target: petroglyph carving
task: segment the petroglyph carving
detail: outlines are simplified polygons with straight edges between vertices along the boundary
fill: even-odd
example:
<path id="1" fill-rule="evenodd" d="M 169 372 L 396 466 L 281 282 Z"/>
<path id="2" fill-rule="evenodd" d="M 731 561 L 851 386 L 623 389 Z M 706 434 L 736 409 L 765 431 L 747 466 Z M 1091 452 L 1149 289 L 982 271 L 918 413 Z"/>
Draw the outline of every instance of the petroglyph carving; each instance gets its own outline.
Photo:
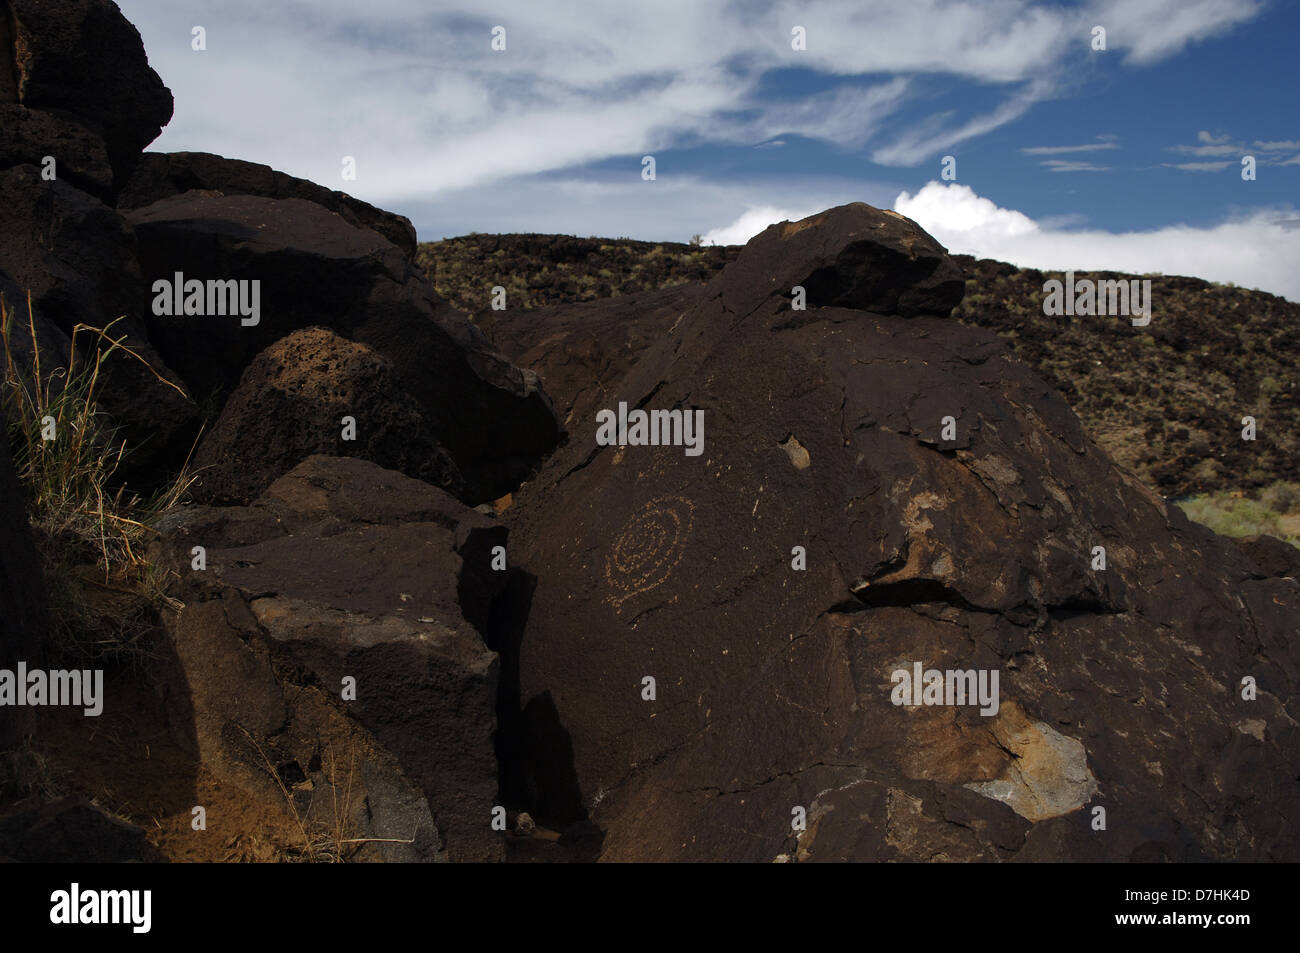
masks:
<path id="1" fill-rule="evenodd" d="M 663 496 L 647 502 L 620 530 L 607 557 L 605 574 L 612 591 L 608 600 L 619 612 L 626 600 L 652 590 L 665 582 L 683 557 L 693 526 L 694 503 L 681 496 Z"/>

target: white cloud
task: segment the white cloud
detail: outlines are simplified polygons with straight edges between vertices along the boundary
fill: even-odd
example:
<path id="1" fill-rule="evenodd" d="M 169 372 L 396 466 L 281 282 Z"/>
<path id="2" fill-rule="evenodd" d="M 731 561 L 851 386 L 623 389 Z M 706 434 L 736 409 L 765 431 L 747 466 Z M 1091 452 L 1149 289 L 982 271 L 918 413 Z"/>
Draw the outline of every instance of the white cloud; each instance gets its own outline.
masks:
<path id="1" fill-rule="evenodd" d="M 1113 233 L 1096 230 L 1065 231 L 1043 227 L 1019 211 L 1004 209 L 965 186 L 931 181 L 914 196 L 903 191 L 894 202 L 894 209 L 914 220 L 955 253 L 971 254 L 1044 270 L 1108 270 L 1132 273 L 1158 272 L 1199 277 L 1267 291 L 1300 303 L 1300 274 L 1293 264 L 1300 259 L 1300 229 L 1292 226 L 1294 211 L 1261 210 L 1205 229 L 1178 224 L 1144 232 Z"/>
<path id="2" fill-rule="evenodd" d="M 1293 160 L 1283 160 L 1283 153 L 1299 148 L 1300 144 L 1290 141 L 1255 141 L 1253 150 L 1243 142 L 1237 142 L 1228 134 L 1216 136 L 1202 129 L 1197 135 L 1198 145 L 1180 144 L 1168 147 L 1168 151 L 1205 158 L 1221 156 L 1238 157 L 1258 152 L 1257 160 L 1260 165 L 1274 166 L 1295 164 Z M 1176 164 L 1164 163 L 1167 167 L 1196 172 L 1209 172 L 1220 171 L 1234 165 L 1234 161 L 1207 161 Z"/>
<path id="3" fill-rule="evenodd" d="M 823 207 L 807 207 L 798 210 L 780 209 L 770 206 L 749 207 L 742 215 L 729 225 L 710 230 L 701 237 L 704 244 L 734 245 L 744 244 L 772 224 L 784 221 L 797 221 L 823 210 Z"/>
<path id="4" fill-rule="evenodd" d="M 1248 0 L 1190 1 L 1190 14 L 1171 9 L 1171 0 L 1093 0 L 1081 7 L 1040 6 L 1021 0 L 746 0 L 731 3 L 661 0 L 651 3 L 592 4 L 587 0 L 496 0 L 487 10 L 476 0 L 368 0 L 360 4 L 342 0 L 168 0 L 120 0 L 122 9 L 142 33 L 151 61 L 176 94 L 176 116 L 154 148 L 165 150 L 203 150 L 259 161 L 381 204 L 402 206 L 466 188 L 660 150 L 688 141 L 752 145 L 790 132 L 853 148 L 867 146 L 878 163 L 912 165 L 1024 115 L 1035 103 L 1051 96 L 1087 51 L 1088 30 L 1101 11 L 1114 12 L 1109 42 L 1147 62 L 1177 52 L 1188 42 L 1239 23 L 1256 9 Z M 992 85 L 1003 97 L 981 115 L 932 115 L 891 141 L 880 130 L 907 102 L 917 76 L 943 74 Z M 760 83 L 771 71 L 798 65 L 833 79 L 831 87 L 793 99 L 760 95 Z M 507 29 L 507 51 L 491 52 L 490 29 L 499 23 Z M 808 30 L 808 50 L 791 50 L 790 29 L 798 23 Z M 343 155 L 356 156 L 358 179 L 345 183 L 339 175 Z M 207 51 L 190 49 L 193 24 L 207 29 Z"/>
<path id="5" fill-rule="evenodd" d="M 939 114 L 919 123 L 888 145 L 875 149 L 871 155 L 872 161 L 885 165 L 915 166 L 946 149 L 991 131 L 1023 115 L 1036 103 L 1051 96 L 1054 86 L 1053 80 L 1039 80 L 1028 85 L 996 108 L 993 112 L 972 118 L 957 126 L 944 129 L 950 114 Z"/>
<path id="6" fill-rule="evenodd" d="M 1092 4 L 1086 15 L 1094 18 L 1092 22 L 1106 27 L 1108 47 L 1126 49 L 1124 62 L 1129 65 L 1145 66 L 1166 59 L 1192 43 L 1224 34 L 1237 25 L 1257 16 L 1264 8 L 1263 0 L 1143 0 L 1104 0 Z"/>
<path id="7" fill-rule="evenodd" d="M 1053 172 L 1061 172 L 1065 173 L 1086 171 L 1087 172 L 1096 172 L 1109 171 L 1110 167 L 1102 166 L 1087 162 L 1066 160 L 1050 159 L 1044 160 L 1041 164 Z"/>
<path id="8" fill-rule="evenodd" d="M 625 178 L 530 177 L 449 192 L 405 208 L 424 241 L 472 232 L 531 232 L 633 237 L 646 240 L 686 242 L 696 233 L 721 243 L 742 243 L 772 222 L 797 217 L 858 200 L 885 208 L 897 193 L 898 185 L 823 177 L 812 179 L 785 177 L 746 181 L 716 182 L 690 175 L 664 176 L 647 183 L 635 173 Z"/>
<path id="9" fill-rule="evenodd" d="M 1236 164 L 1232 159 L 1225 161 L 1174 163 L 1162 163 L 1164 167 L 1175 168 L 1183 171 L 1200 172 L 1218 172 Z"/>
<path id="10" fill-rule="evenodd" d="M 953 235 L 980 240 L 1013 238 L 1039 232 L 1039 226 L 1029 217 L 1018 211 L 1002 209 L 989 199 L 978 196 L 970 187 L 956 184 L 946 186 L 931 181 L 914 196 L 905 191 L 898 196 L 892 205 L 895 210 L 917 222 L 943 241 L 941 235 Z"/>
<path id="11" fill-rule="evenodd" d="M 1118 149 L 1119 145 L 1113 142 L 1099 142 L 1095 143 L 1074 146 L 1036 147 L 1030 147 L 1019 149 L 1022 153 L 1030 155 L 1052 155 Z"/>
<path id="12" fill-rule="evenodd" d="M 1178 145 L 1171 147 L 1171 151 L 1175 151 L 1184 154 L 1199 156 L 1217 156 L 1239 154 L 1242 149 L 1236 145 L 1228 144 L 1221 145 L 1215 144 L 1198 146 Z"/>

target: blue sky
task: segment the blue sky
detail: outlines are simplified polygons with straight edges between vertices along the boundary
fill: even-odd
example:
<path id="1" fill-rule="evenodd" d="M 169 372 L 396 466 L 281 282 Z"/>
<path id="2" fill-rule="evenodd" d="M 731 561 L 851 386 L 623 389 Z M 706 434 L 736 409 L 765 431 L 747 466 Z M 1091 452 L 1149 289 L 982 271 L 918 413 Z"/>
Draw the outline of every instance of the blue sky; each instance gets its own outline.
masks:
<path id="1" fill-rule="evenodd" d="M 587 0 L 371 0 L 366 1 L 118 0 L 142 34 L 152 63 L 176 94 L 176 117 L 152 149 L 209 151 L 270 164 L 410 216 L 423 241 L 473 232 L 537 231 L 664 240 L 743 241 L 769 223 L 856 199 L 914 217 L 951 249 L 1048 269 L 1099 268 L 1191 274 L 1300 298 L 1300 111 L 1295 104 L 1300 4 L 1278 0 L 1087 0 L 1069 3 L 860 0 L 657 0 L 652 4 Z M 1255 156 L 1256 180 L 1242 181 L 1241 158 Z M 340 176 L 344 155 L 356 158 L 356 181 Z M 493 26 L 505 27 L 505 50 L 491 49 Z M 941 160 L 956 159 L 955 181 L 941 179 Z M 646 154 L 656 158 L 655 180 L 640 176 Z M 191 48 L 196 25 L 206 30 L 206 50 Z M 793 49 L 793 28 L 804 28 L 807 49 Z M 1096 26 L 1105 28 L 1106 50 L 1093 50 Z"/>

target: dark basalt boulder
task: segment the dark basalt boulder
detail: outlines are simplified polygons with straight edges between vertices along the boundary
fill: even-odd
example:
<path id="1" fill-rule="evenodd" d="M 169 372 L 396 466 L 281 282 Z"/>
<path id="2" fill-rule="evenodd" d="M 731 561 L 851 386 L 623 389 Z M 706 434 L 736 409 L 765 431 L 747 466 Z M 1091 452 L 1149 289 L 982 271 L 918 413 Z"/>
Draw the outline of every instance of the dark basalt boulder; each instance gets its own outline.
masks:
<path id="1" fill-rule="evenodd" d="M 388 836 L 410 838 L 400 827 L 424 814 L 433 819 L 417 858 L 398 856 L 389 859 L 499 860 L 504 854 L 501 835 L 490 826 L 498 786 L 494 741 L 498 661 L 481 634 L 506 585 L 506 574 L 491 569 L 492 548 L 506 545 L 506 528 L 428 485 L 359 459 L 313 456 L 274 483 L 252 507 L 193 507 L 174 512 L 160 524 L 164 537 L 157 555 L 181 577 L 185 610 L 167 620 L 168 639 L 184 671 L 167 683 L 187 683 L 202 760 L 231 771 L 252 789 L 258 784 L 258 745 L 274 763 L 310 764 L 323 732 L 338 751 L 354 750 L 365 799 L 377 799 L 388 817 Z M 254 696 L 250 703 L 233 703 L 231 683 Z M 206 567 L 193 569 L 193 547 L 205 547 Z M 345 678 L 355 680 L 355 694 L 345 698 Z"/>
<path id="2" fill-rule="evenodd" d="M 69 798 L 56 803 L 30 808 L 0 819 L 0 859 L 19 862 L 72 864 L 146 862 L 159 860 L 158 854 L 147 841 L 143 829 L 112 816 L 85 799 Z"/>
<path id="3" fill-rule="evenodd" d="M 349 341 L 321 327 L 292 332 L 253 359 L 210 432 L 204 437 L 194 457 L 197 479 L 191 493 L 200 501 L 224 503 L 250 503 L 274 481 L 312 454 L 354 455 L 461 495 L 464 490 L 463 478 L 426 424 L 416 402 L 396 384 L 391 363 L 363 344 Z M 343 439 L 345 417 L 352 417 L 353 439 Z"/>
<path id="4" fill-rule="evenodd" d="M 144 147 L 156 139 L 173 114 L 173 96 L 149 64 L 138 32 L 114 4 L 105 0 L 4 0 L 0 5 L 0 84 L 0 102 L 15 102 L 34 110 L 62 111 L 80 118 L 105 142 L 117 186 L 125 182 Z"/>
<path id="5" fill-rule="evenodd" d="M 805 288 L 807 308 L 845 307 L 907 317 L 923 314 L 946 317 L 962 299 L 965 286 L 964 272 L 948 257 L 946 250 L 913 221 L 892 210 L 880 210 L 863 203 L 851 203 L 793 223 L 787 221 L 770 226 L 747 244 L 739 258 L 725 269 L 728 279 L 716 278 L 726 309 L 743 316 L 773 296 L 790 301 L 795 285 Z"/>
<path id="6" fill-rule="evenodd" d="M 1266 535 L 1252 535 L 1235 540 L 1237 544 L 1253 564 L 1266 576 L 1300 578 L 1300 548 L 1274 536 Z"/>
<path id="7" fill-rule="evenodd" d="M 42 365 L 47 374 L 68 355 L 67 345 L 78 325 L 109 330 L 109 335 L 136 353 L 134 357 L 120 349 L 105 360 L 96 389 L 101 409 L 109 415 L 132 450 L 118 475 L 140 479 L 143 486 L 160 470 L 178 467 L 190 449 L 198 426 L 198 409 L 184 386 L 152 347 L 139 311 L 145 292 L 136 260 L 134 239 L 118 214 L 101 201 L 61 180 L 43 181 L 38 167 L 21 165 L 0 172 L 0 270 L 7 278 L 0 288 L 18 319 L 15 337 L 27 347 L 27 296 L 30 292 L 38 340 L 55 344 L 55 354 L 42 353 Z M 78 361 L 91 362 L 94 350 L 109 346 L 90 330 L 77 333 Z"/>
<path id="8" fill-rule="evenodd" d="M 0 266 L 23 291 L 30 291 L 39 310 L 67 335 L 78 322 L 101 328 L 118 315 L 135 313 L 143 293 L 139 270 L 134 261 L 132 238 L 115 211 L 94 197 L 61 180 L 43 181 L 38 166 L 19 165 L 0 172 L 0 194 L 5 200 L 0 206 Z"/>
<path id="9" fill-rule="evenodd" d="M 871 261 L 835 251 L 858 243 L 840 223 L 890 217 L 854 206 L 768 230 L 710 284 L 706 293 L 602 398 L 599 406 L 704 411 L 704 452 L 690 457 L 681 446 L 598 446 L 594 418 L 573 421 L 570 438 L 508 509 L 514 564 L 539 577 L 517 651 L 519 706 L 513 804 L 554 828 L 587 816 L 604 830 L 604 860 L 983 860 L 1298 859 L 1300 848 L 1285 819 L 1300 801 L 1294 778 L 1300 734 L 1285 708 L 1300 676 L 1300 646 L 1294 638 L 1300 582 L 1262 578 L 1233 543 L 1195 525 L 1114 465 L 1086 436 L 1064 400 L 1013 359 L 993 334 L 913 311 L 943 315 L 954 302 L 938 258 L 920 276 L 896 268 L 936 246 L 906 223 L 878 229 Z M 998 706 L 985 715 L 973 704 L 894 704 L 895 672 L 930 669 L 999 675 Z M 791 311 L 787 286 L 831 269 L 825 284 L 896 314 L 827 306 Z"/>
<path id="10" fill-rule="evenodd" d="M 416 232 L 408 218 L 378 208 L 344 193 L 277 171 L 266 165 L 204 153 L 149 153 L 142 154 L 129 181 L 118 196 L 118 209 L 132 210 L 190 190 L 216 191 L 228 195 L 249 195 L 280 199 L 292 198 L 310 201 L 339 215 L 351 225 L 376 231 L 402 250 L 408 259 L 413 259 L 416 251 Z"/>
<path id="11" fill-rule="evenodd" d="M 523 310 L 486 311 L 476 318 L 476 325 L 487 335 L 493 346 L 518 366 L 535 371 L 566 429 L 589 420 L 648 347 L 667 334 L 672 327 L 705 293 L 704 284 L 688 284 L 587 303 Z"/>
<path id="12" fill-rule="evenodd" d="M 29 109 L 16 103 L 0 103 L 0 171 L 18 165 L 43 166 L 48 156 L 55 160 L 52 170 L 55 176 L 84 191 L 102 199 L 110 199 L 113 189 L 113 172 L 103 140 L 82 121 L 72 114 Z"/>
<path id="13" fill-rule="evenodd" d="M 559 424 L 533 373 L 521 371 L 495 351 L 463 315 L 443 302 L 397 247 L 373 230 L 354 227 L 330 211 L 305 200 L 218 195 L 191 191 L 136 210 L 126 216 L 136 235 L 146 286 L 182 274 L 185 279 L 259 282 L 260 314 L 247 326 L 239 315 L 147 315 L 150 339 L 166 362 L 199 398 L 224 401 L 256 354 L 295 330 L 316 325 L 368 346 L 392 363 L 396 382 L 417 402 L 425 421 L 456 464 L 465 481 L 464 499 L 476 504 L 508 493 L 532 472 L 561 436 Z"/>

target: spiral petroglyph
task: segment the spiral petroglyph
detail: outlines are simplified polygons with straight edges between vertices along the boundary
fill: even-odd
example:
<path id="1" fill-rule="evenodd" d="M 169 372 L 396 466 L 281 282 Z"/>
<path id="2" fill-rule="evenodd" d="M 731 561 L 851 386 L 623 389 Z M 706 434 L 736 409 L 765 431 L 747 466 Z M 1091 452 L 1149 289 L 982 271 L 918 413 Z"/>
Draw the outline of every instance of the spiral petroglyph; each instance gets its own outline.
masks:
<path id="1" fill-rule="evenodd" d="M 682 559 L 693 527 L 694 504 L 688 499 L 678 496 L 665 496 L 649 501 L 622 527 L 614 541 L 606 561 L 605 575 L 611 589 L 609 600 L 619 610 L 626 600 L 654 589 L 665 582 Z"/>

